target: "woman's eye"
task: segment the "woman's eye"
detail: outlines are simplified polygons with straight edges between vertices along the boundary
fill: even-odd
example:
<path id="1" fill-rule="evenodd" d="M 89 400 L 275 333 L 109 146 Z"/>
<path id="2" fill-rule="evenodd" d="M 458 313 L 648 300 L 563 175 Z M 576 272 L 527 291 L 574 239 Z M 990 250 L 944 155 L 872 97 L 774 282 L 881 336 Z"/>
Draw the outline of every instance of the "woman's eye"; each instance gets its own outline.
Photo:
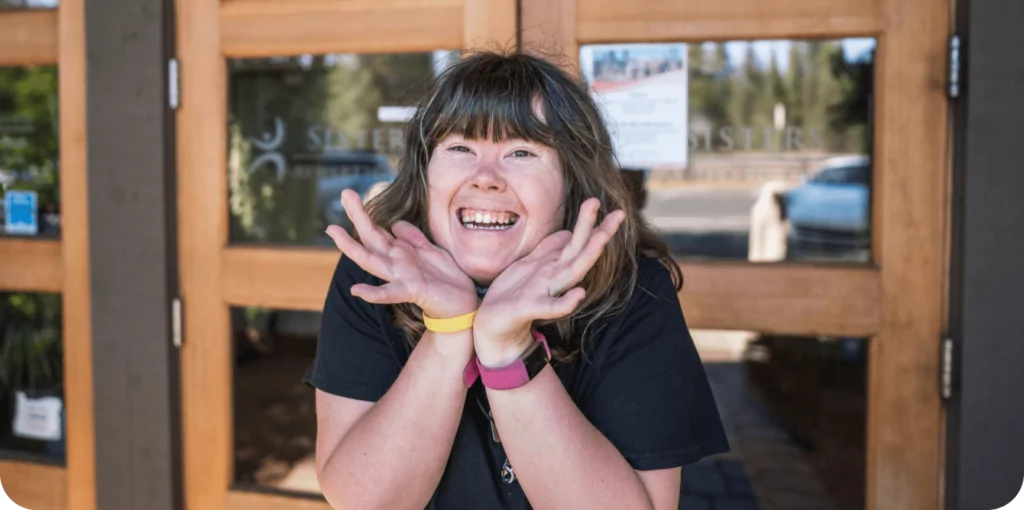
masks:
<path id="1" fill-rule="evenodd" d="M 525 150 L 520 149 L 515 151 L 511 154 L 512 157 L 517 158 L 523 158 L 535 156 L 532 152 Z"/>
<path id="2" fill-rule="evenodd" d="M 470 153 L 471 151 L 468 147 L 459 145 L 455 145 L 457 146 L 453 146 L 448 149 L 450 151 L 459 152 Z"/>

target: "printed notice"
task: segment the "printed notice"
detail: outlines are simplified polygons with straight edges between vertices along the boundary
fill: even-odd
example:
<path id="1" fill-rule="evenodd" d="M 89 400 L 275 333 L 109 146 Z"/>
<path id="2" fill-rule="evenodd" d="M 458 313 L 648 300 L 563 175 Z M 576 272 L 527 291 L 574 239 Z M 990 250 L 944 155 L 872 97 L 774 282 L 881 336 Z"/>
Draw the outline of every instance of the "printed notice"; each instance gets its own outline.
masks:
<path id="1" fill-rule="evenodd" d="M 23 438 L 51 441 L 59 441 L 62 437 L 61 417 L 63 405 L 62 400 L 56 397 L 31 398 L 19 390 L 16 394 L 16 402 L 12 430 L 14 435 Z"/>
<path id="2" fill-rule="evenodd" d="M 5 193 L 5 230 L 7 234 L 37 235 L 38 231 L 38 197 L 36 191 L 24 191 L 10 190 Z"/>
<path id="3" fill-rule="evenodd" d="M 612 137 L 617 157 L 622 166 L 645 168 L 660 166 L 686 167 L 688 159 L 688 69 L 686 44 L 659 44 L 589 45 L 581 48 L 580 62 L 581 70 L 593 96 L 601 108 Z"/>

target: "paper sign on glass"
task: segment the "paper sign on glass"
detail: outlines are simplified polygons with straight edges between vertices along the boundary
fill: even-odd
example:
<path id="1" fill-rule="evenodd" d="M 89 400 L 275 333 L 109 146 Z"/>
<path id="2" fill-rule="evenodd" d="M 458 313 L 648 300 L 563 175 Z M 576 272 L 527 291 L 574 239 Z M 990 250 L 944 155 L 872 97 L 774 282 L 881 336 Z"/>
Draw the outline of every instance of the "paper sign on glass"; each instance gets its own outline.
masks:
<path id="1" fill-rule="evenodd" d="M 7 234 L 19 234 L 36 235 L 38 231 L 38 199 L 36 191 L 25 191 L 11 190 L 6 192 L 5 199 L 5 229 Z"/>
<path id="2" fill-rule="evenodd" d="M 581 48 L 580 61 L 581 71 L 594 98 L 598 102 L 610 131 L 618 160 L 622 166 L 646 168 L 661 166 L 686 167 L 688 159 L 688 68 L 686 44 L 658 44 L 587 45 Z"/>
<path id="3" fill-rule="evenodd" d="M 18 437 L 51 441 L 59 441 L 62 437 L 61 417 L 63 405 L 62 400 L 56 397 L 31 398 L 21 391 L 17 391 L 14 417 L 12 427 L 13 434 Z"/>

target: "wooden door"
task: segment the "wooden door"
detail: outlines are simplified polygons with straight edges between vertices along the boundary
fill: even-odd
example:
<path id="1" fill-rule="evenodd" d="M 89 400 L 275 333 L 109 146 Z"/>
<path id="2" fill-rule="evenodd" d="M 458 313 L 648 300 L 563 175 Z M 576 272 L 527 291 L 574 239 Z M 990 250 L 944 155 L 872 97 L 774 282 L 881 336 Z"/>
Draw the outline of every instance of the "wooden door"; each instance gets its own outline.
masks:
<path id="1" fill-rule="evenodd" d="M 176 1 L 177 47 L 181 81 L 181 104 L 177 114 L 179 257 L 185 336 L 181 352 L 185 504 L 191 509 L 329 508 L 316 494 L 300 496 L 281 491 L 231 489 L 240 485 L 236 456 L 238 416 L 234 414 L 234 372 L 232 316 L 244 306 L 288 310 L 292 313 L 319 310 L 339 254 L 330 246 L 313 246 L 312 236 L 272 227 L 258 233 L 229 202 L 245 168 L 254 158 L 241 163 L 231 158 L 244 156 L 236 144 L 259 142 L 262 128 L 272 140 L 275 130 L 295 127 L 287 117 L 279 129 L 272 115 L 261 120 L 250 106 L 262 102 L 260 79 L 285 88 L 277 73 L 282 62 L 297 69 L 296 81 L 312 80 L 302 66 L 347 65 L 360 59 L 375 61 L 374 56 L 417 55 L 415 61 L 435 50 L 458 50 L 465 47 L 504 47 L 515 43 L 516 5 L 512 0 L 338 1 L 182 0 Z M 287 187 L 292 174 L 303 180 L 302 155 L 296 155 L 283 186 Z M 337 138 L 331 130 L 312 133 L 320 143 Z M 229 115 L 238 120 L 242 133 L 229 134 Z M 235 77 L 258 67 L 245 79 Z M 293 99 L 305 102 L 303 92 Z"/>
<path id="2" fill-rule="evenodd" d="M 60 397 L 63 401 L 63 446 L 39 456 L 38 440 L 23 441 L 16 450 L 0 451 L 0 477 L 5 491 L 18 505 L 34 509 L 71 509 L 90 510 L 95 508 L 94 438 L 87 203 L 86 186 L 84 6 L 82 0 L 64 0 L 40 9 L 8 9 L 0 1 L 0 67 L 15 81 L 6 80 L 0 93 L 9 99 L 1 114 L 9 118 L 27 115 L 28 122 L 5 123 L 0 130 L 0 171 L 21 173 L 3 184 L 8 190 L 27 186 L 39 193 L 38 233 L 17 232 L 0 235 L 0 290 L 6 305 L 10 296 L 16 294 L 31 302 L 38 296 L 59 297 L 55 309 L 47 311 L 59 314 L 63 364 Z M 46 109 L 60 116 L 54 119 L 38 118 L 20 109 L 19 99 L 10 100 L 10 94 L 51 96 L 53 100 Z M 57 163 L 58 182 L 51 181 L 53 170 L 39 167 L 43 159 Z M 3 406 L 12 408 L 8 398 L 15 387 L 5 387 Z M 22 148 L 34 152 L 22 158 L 14 153 Z M 48 309 L 54 301 L 47 299 L 35 303 Z M 18 84 L 17 71 L 27 71 Z M 6 423 L 3 430 L 9 431 L 12 424 Z M 37 132 L 43 124 L 47 133 Z"/>
<path id="3" fill-rule="evenodd" d="M 692 328 L 729 329 L 814 336 L 831 335 L 869 338 L 868 362 L 865 508 L 877 509 L 942 508 L 943 440 L 943 409 L 939 388 L 940 343 L 944 328 L 949 201 L 947 65 L 948 41 L 951 31 L 951 3 L 947 0 L 785 0 L 641 1 L 588 0 L 522 0 L 521 40 L 525 51 L 560 52 L 575 62 L 581 46 L 593 44 L 774 40 L 823 40 L 859 37 L 874 39 L 873 102 L 863 107 L 871 120 L 870 151 L 873 161 L 870 255 L 861 265 L 814 262 L 757 263 L 681 258 L 687 285 L 679 296 Z"/>
<path id="4" fill-rule="evenodd" d="M 258 67 L 256 75 L 293 57 L 295 66 L 319 65 L 322 56 L 381 55 L 521 44 L 524 50 L 562 53 L 572 66 L 582 45 L 609 43 L 870 38 L 875 46 L 870 142 L 873 170 L 870 206 L 870 241 L 866 261 L 851 264 L 819 261 L 758 263 L 734 260 L 702 260 L 680 256 L 687 282 L 680 296 L 690 327 L 815 336 L 868 337 L 865 508 L 940 508 L 942 499 L 942 405 L 938 389 L 940 336 L 943 331 L 948 204 L 946 46 L 951 24 L 949 0 L 849 0 L 705 1 L 519 0 L 330 1 L 310 0 L 177 0 L 176 27 L 181 83 L 177 121 L 179 258 L 184 320 L 181 372 L 185 497 L 187 508 L 328 508 L 321 499 L 279 490 L 245 490 L 238 480 L 234 319 L 243 308 L 317 312 L 321 308 L 325 290 L 338 253 L 285 229 L 244 230 L 261 222 L 236 200 L 235 188 L 250 174 L 248 165 L 275 145 L 275 133 L 294 130 L 286 118 L 279 129 L 272 113 L 248 122 L 243 106 L 265 100 L 236 80 L 238 70 Z M 331 138 L 321 130 L 305 133 L 309 140 Z"/>

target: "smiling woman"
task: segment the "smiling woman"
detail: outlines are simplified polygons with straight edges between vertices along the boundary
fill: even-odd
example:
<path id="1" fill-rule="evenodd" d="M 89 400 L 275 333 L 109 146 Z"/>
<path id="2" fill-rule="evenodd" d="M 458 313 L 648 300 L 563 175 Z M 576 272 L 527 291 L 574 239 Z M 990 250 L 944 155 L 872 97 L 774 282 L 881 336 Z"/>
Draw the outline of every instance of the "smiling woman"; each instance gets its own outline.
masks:
<path id="1" fill-rule="evenodd" d="M 346 508 L 564 508 L 568 507 L 677 508 L 682 466 L 728 449 L 719 414 L 676 296 L 683 279 L 662 241 L 644 225 L 621 177 L 606 127 L 585 88 L 555 65 L 532 56 L 482 53 L 467 57 L 439 76 L 406 126 L 403 156 L 394 182 L 364 206 L 357 193 L 345 191 L 340 198 L 354 229 L 327 228 L 342 253 L 325 305 L 316 360 L 305 379 L 317 389 L 317 469 L 323 493 L 334 506 Z"/>

